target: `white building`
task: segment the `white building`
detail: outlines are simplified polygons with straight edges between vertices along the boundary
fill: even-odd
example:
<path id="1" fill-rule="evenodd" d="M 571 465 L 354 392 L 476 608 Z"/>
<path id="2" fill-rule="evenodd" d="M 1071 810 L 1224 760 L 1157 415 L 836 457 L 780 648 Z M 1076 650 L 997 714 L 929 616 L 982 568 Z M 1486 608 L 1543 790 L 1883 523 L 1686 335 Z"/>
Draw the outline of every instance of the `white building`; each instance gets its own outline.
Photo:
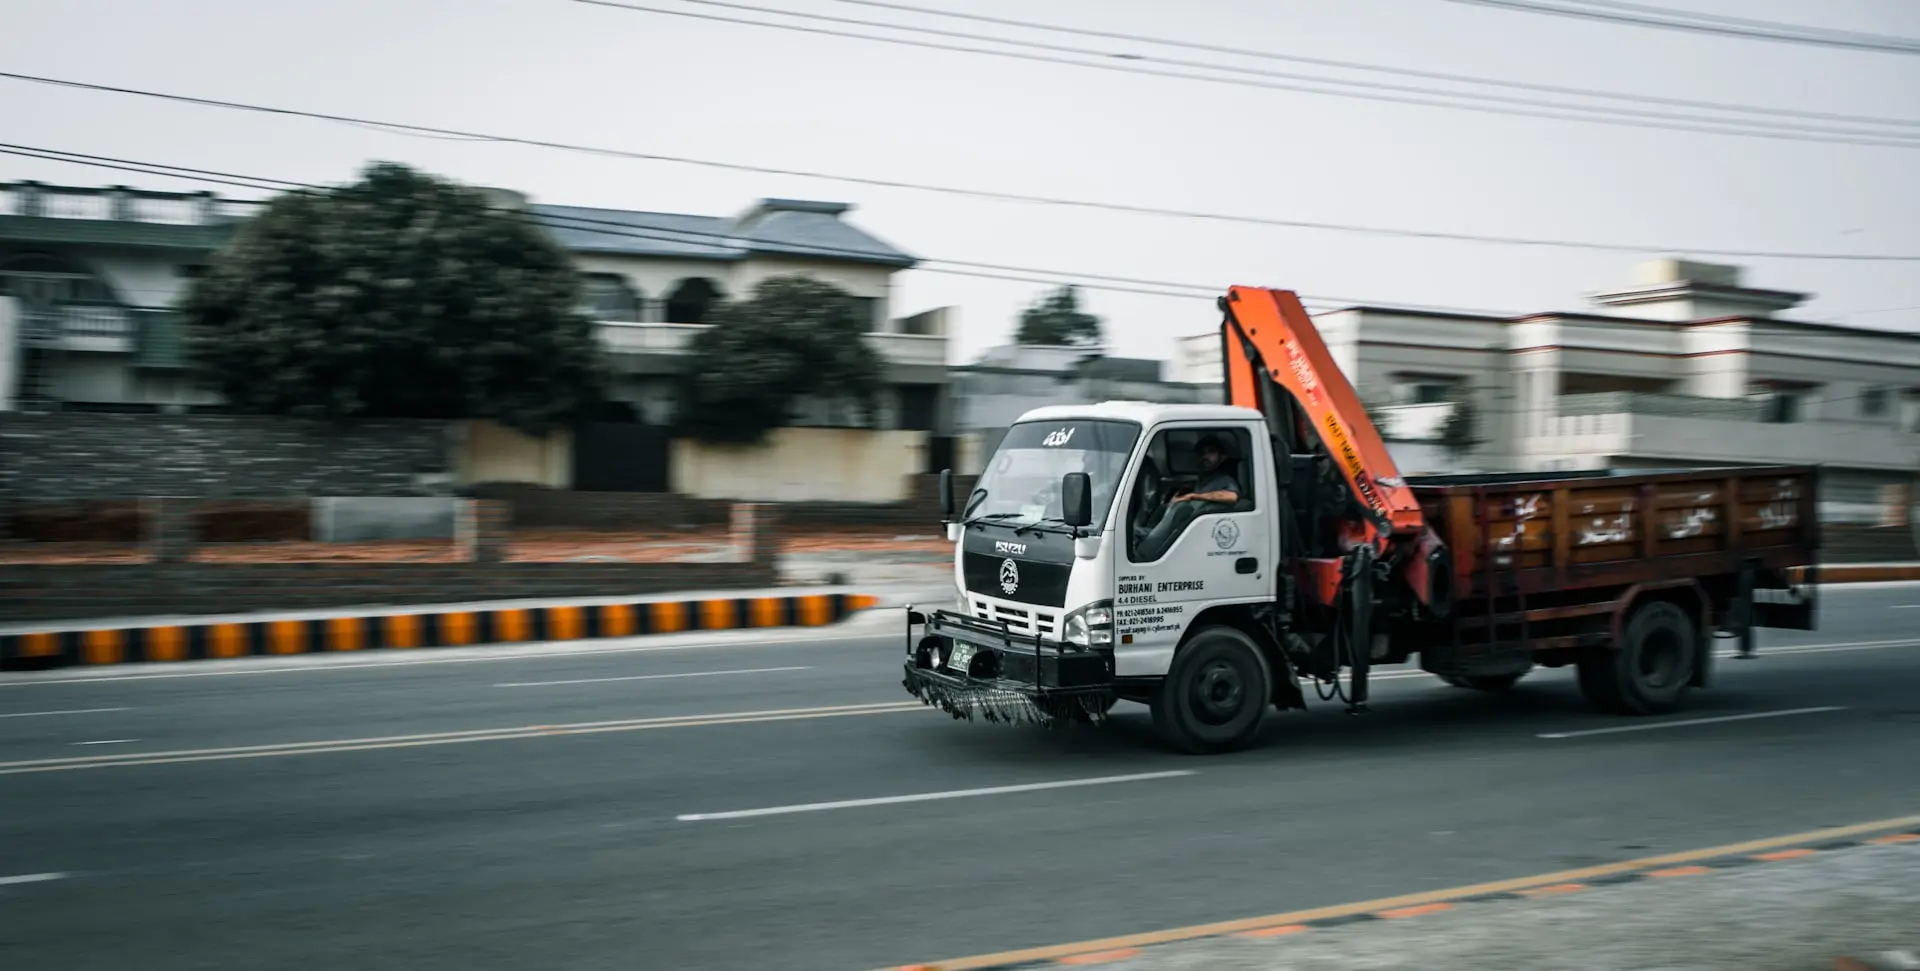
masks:
<path id="1" fill-rule="evenodd" d="M 167 193 L 125 188 L 62 187 L 22 182 L 0 185 L 0 409 L 155 411 L 217 406 L 217 399 L 188 381 L 175 307 L 193 276 L 259 204 L 202 194 Z M 671 377 L 683 367 L 685 347 L 718 297 L 743 297 L 768 276 L 798 274 L 838 285 L 864 304 L 872 320 L 868 339 L 886 362 L 888 383 L 876 425 L 934 433 L 945 425 L 946 347 L 952 313 L 944 308 L 896 319 L 891 299 L 893 275 L 918 261 L 844 220 L 848 204 L 767 198 L 733 216 L 703 216 L 532 204 L 519 193 L 488 189 L 496 205 L 524 209 L 541 221 L 574 256 L 584 278 L 586 306 L 621 377 L 614 394 L 632 405 L 643 423 L 671 421 Z M 816 403 L 799 423 L 830 426 L 851 421 L 841 408 Z"/>
<path id="2" fill-rule="evenodd" d="M 1591 295 L 1600 312 L 1549 312 L 1514 318 L 1358 307 L 1319 314 L 1314 319 L 1347 376 L 1371 406 L 1403 472 L 1410 474 L 1471 470 L 1540 470 L 1783 463 L 1824 465 L 1827 514 L 1839 520 L 1877 516 L 1885 488 L 1909 483 L 1920 468 L 1920 335 L 1847 328 L 1775 317 L 1805 301 L 1806 294 L 1747 287 L 1739 267 L 1660 259 L 1642 264 L 1633 285 Z M 1210 332 L 1179 342 L 1184 380 L 1219 380 L 1219 340 Z M 1469 402 L 1477 419 L 1479 443 L 1460 453 L 1439 445 L 1438 432 L 1459 399 Z"/>

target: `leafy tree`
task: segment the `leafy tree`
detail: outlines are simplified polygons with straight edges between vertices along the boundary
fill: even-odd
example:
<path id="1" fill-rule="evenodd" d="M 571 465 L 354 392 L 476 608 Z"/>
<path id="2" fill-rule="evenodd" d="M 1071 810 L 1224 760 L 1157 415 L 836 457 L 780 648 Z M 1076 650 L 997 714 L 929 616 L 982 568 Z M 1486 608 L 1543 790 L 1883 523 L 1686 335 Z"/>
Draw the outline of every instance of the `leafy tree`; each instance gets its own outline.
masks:
<path id="1" fill-rule="evenodd" d="M 384 417 L 491 419 L 536 435 L 584 416 L 602 399 L 606 379 L 592 323 L 576 311 L 579 282 L 567 252 L 529 218 L 492 209 L 482 193 L 399 165 L 379 162 L 366 168 L 359 182 L 326 191 L 282 194 L 242 227 L 191 290 L 184 304 L 191 357 L 201 381 L 244 412 L 347 419 Z"/>
<path id="2" fill-rule="evenodd" d="M 708 317 L 713 325 L 695 335 L 690 345 L 690 364 L 683 386 L 678 421 L 685 431 L 706 442 L 744 444 L 760 443 L 771 429 L 790 424 L 797 402 L 807 396 L 850 399 L 869 417 L 882 379 L 882 360 L 863 338 L 870 320 L 850 294 L 832 285 L 796 275 L 764 279 L 746 301 L 720 303 Z"/>
<path id="3" fill-rule="evenodd" d="M 1064 286 L 1046 296 L 1022 312 L 1015 340 L 1022 345 L 1098 345 L 1102 338 L 1101 320 L 1096 316 L 1080 310 L 1077 289 L 1071 286 Z"/>

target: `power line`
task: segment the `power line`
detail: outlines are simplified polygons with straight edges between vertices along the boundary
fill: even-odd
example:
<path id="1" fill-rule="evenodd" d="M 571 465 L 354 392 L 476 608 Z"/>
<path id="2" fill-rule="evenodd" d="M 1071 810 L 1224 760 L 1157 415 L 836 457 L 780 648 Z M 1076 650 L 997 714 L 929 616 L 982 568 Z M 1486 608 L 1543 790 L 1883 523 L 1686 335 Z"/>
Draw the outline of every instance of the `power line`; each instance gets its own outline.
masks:
<path id="1" fill-rule="evenodd" d="M 1608 0 L 1581 0 L 1587 7 L 1563 6 L 1529 0 L 1448 0 L 1457 3 L 1477 5 L 1523 12 L 1571 17 L 1630 26 L 1673 30 L 1895 54 L 1920 54 L 1920 39 L 1813 28 L 1772 22 L 1694 13 Z M 1637 11 L 1644 15 L 1637 16 L 1627 11 Z M 1597 9 L 1603 7 L 1622 12 Z"/>
<path id="2" fill-rule="evenodd" d="M 1886 118 L 1629 93 L 1438 72 L 1227 46 L 950 11 L 882 0 L 831 0 L 838 3 L 1074 35 L 1149 44 L 1221 54 L 1467 84 L 1651 104 L 1809 119 L 1902 127 L 1920 127 L 1920 120 Z"/>
<path id="3" fill-rule="evenodd" d="M 436 135 L 617 158 L 677 164 L 729 171 L 800 178 L 997 201 L 1246 225 L 1313 230 L 1386 237 L 1643 254 L 1653 252 L 1685 253 L 1726 258 L 1906 263 L 1920 262 L 1920 255 L 1795 252 L 1609 243 L 1542 238 L 1461 233 L 1277 218 L 1017 193 L 832 173 L 618 149 L 526 137 L 475 132 L 253 104 L 0 71 L 0 78 L 99 92 L 134 96 L 224 109 L 383 128 L 402 133 Z"/>
<path id="4" fill-rule="evenodd" d="M 1129 55 L 1125 61 L 1154 61 L 1259 77 L 1229 77 L 1173 71 L 1116 62 L 1112 53 L 1002 38 L 984 38 L 993 43 L 1034 48 L 1071 51 L 1079 55 L 1107 59 L 1095 61 L 852 32 L 842 30 L 669 9 L 612 0 L 566 0 L 573 3 L 620 10 L 915 47 L 1085 68 L 1110 72 L 1343 97 L 1371 101 L 1482 112 L 1497 115 L 1594 122 L 1632 127 L 1828 144 L 1847 144 L 1895 148 L 1920 148 L 1920 142 L 1896 133 L 1801 126 L 1797 128 L 1744 119 L 1721 119 L 1614 108 L 1610 109 L 1500 96 L 1445 92 L 1377 82 L 1343 80 Z M 871 22 L 711 0 L 681 0 L 690 3 L 747 10 L 803 19 L 867 24 Z M 886 29 L 946 36 L 980 37 L 929 28 L 876 24 Z M 1524 107 L 1498 107 L 1461 101 L 1461 97 L 1499 104 L 1546 106 L 1547 111 Z M 1308 86 L 1263 78 L 1299 79 L 1322 85 L 1344 85 L 1347 89 Z"/>

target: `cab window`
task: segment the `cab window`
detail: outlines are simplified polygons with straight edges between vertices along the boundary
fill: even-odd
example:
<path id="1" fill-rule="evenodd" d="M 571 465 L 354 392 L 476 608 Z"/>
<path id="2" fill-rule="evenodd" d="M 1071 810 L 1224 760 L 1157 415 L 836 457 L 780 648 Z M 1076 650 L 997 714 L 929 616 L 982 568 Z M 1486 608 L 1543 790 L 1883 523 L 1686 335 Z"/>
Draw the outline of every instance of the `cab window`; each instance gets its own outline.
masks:
<path id="1" fill-rule="evenodd" d="M 1162 429 L 1150 441 L 1128 496 L 1127 547 L 1130 561 L 1138 563 L 1156 562 L 1198 519 L 1224 513 L 1254 511 L 1256 499 L 1248 456 L 1252 455 L 1252 435 L 1243 428 L 1197 428 Z"/>

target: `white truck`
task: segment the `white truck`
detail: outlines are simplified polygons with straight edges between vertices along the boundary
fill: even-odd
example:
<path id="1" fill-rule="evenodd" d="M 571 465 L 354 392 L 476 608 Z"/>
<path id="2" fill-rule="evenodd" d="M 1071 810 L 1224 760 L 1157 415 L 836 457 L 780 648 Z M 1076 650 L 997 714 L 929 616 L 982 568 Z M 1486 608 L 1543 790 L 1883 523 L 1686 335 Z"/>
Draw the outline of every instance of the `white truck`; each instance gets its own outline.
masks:
<path id="1" fill-rule="evenodd" d="M 903 684 L 909 693 L 960 718 L 1042 722 L 1102 721 L 1118 700 L 1148 704 L 1160 733 L 1186 752 L 1220 752 L 1251 743 L 1269 708 L 1305 708 L 1301 679 L 1364 713 L 1371 666 L 1419 657 L 1421 667 L 1462 688 L 1503 691 L 1535 666 L 1576 666 L 1588 700 L 1623 715 L 1672 712 L 1708 680 L 1714 635 L 1736 638 L 1750 655 L 1756 627 L 1814 628 L 1817 469 L 1797 467 L 1400 478 L 1362 406 L 1291 292 L 1234 287 L 1221 302 L 1226 406 L 1114 402 L 1033 409 L 1012 426 L 963 502 L 943 472 L 942 508 L 954 554 L 955 601 L 948 607 L 910 607 Z"/>

